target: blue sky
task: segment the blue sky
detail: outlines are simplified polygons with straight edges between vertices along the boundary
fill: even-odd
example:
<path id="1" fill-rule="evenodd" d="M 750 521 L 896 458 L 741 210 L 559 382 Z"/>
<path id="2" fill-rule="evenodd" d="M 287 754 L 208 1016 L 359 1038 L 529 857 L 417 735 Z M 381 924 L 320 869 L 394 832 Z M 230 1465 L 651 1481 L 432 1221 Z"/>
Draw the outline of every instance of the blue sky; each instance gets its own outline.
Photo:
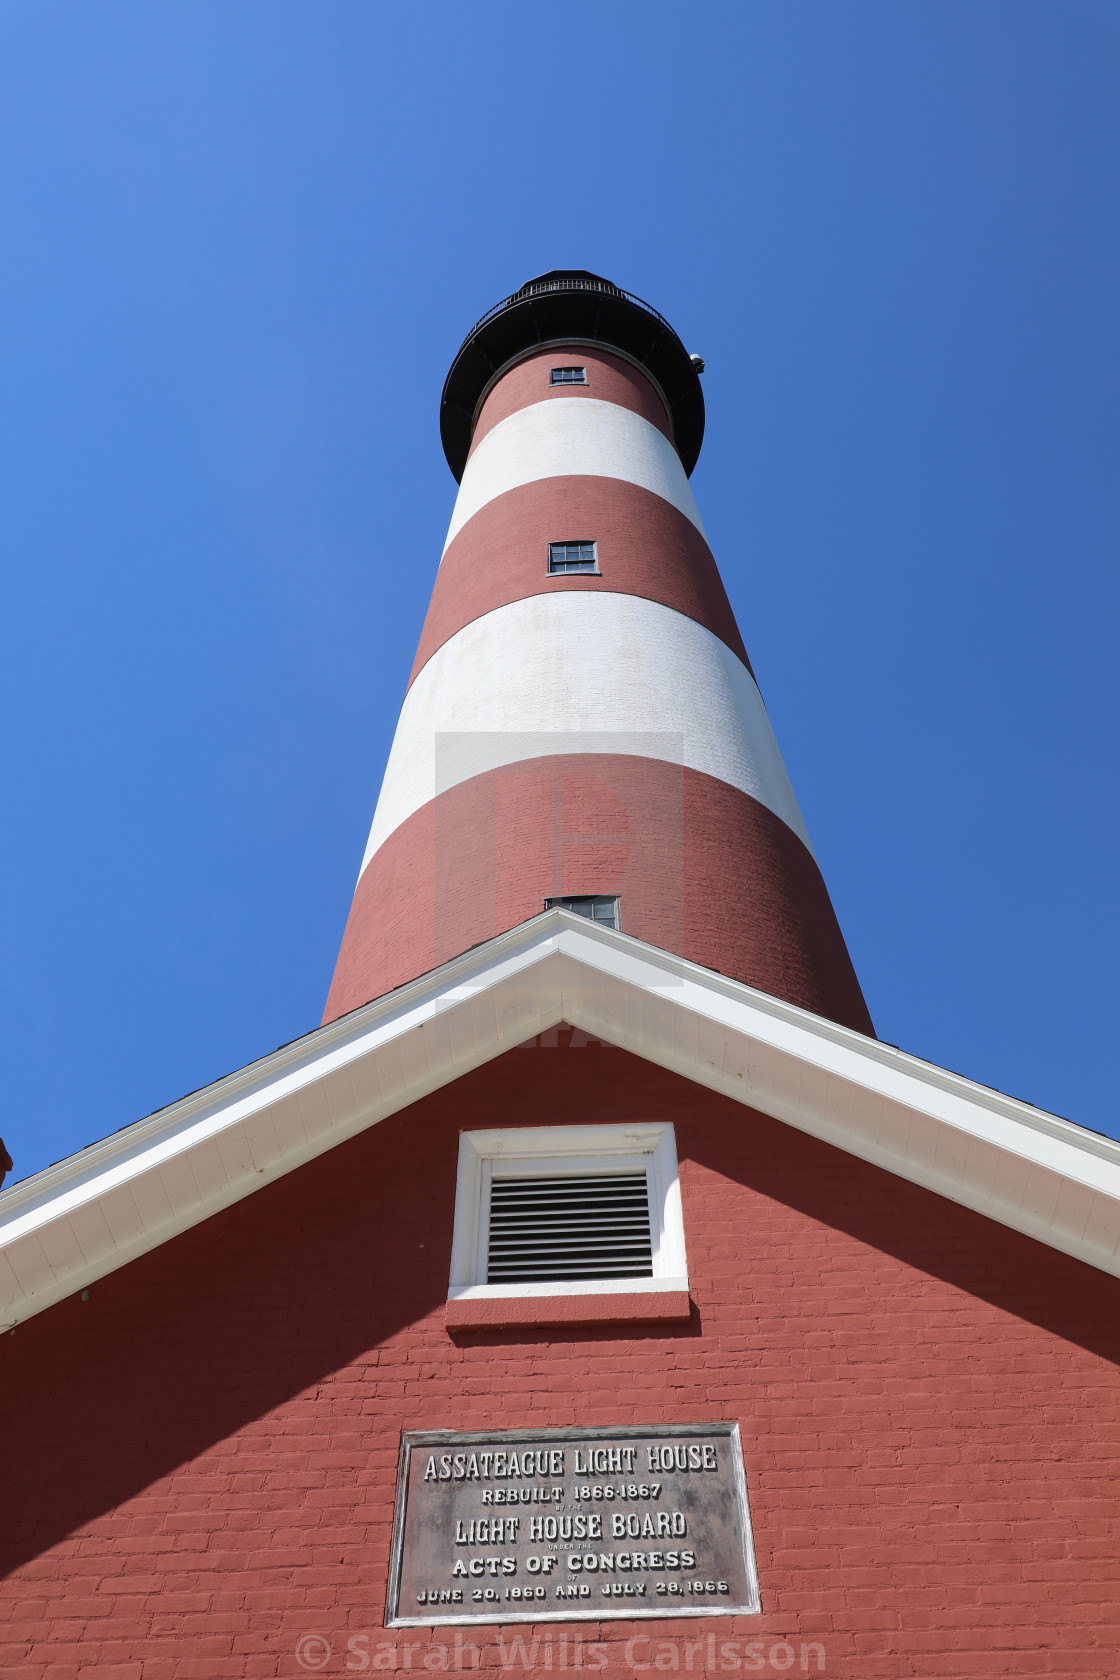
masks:
<path id="1" fill-rule="evenodd" d="M 436 423 L 443 374 L 473 320 L 530 276 L 554 266 L 588 267 L 649 298 L 706 360 L 707 442 L 692 482 L 880 1035 L 920 1055 L 1113 1135 L 1117 996 L 1117 599 L 1120 234 L 1120 6 L 1079 0 L 699 4 L 370 4 L 368 0 L 0 1 L 0 479 L 3 919 L 4 1135 L 22 1177 L 317 1025 L 454 496 Z"/>

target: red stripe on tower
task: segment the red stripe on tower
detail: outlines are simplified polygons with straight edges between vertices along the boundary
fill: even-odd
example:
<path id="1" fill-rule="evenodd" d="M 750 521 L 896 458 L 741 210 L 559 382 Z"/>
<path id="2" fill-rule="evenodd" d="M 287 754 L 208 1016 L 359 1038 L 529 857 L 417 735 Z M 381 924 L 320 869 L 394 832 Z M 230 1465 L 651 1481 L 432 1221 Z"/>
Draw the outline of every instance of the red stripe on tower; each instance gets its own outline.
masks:
<path id="1" fill-rule="evenodd" d="M 629 594 L 660 602 L 704 625 L 727 644 L 749 668 L 746 651 L 714 559 L 702 533 L 672 504 L 640 487 L 617 479 L 561 476 L 536 480 L 496 496 L 472 517 L 447 547 L 437 576 L 410 681 L 440 646 L 477 617 L 511 602 L 537 594 L 577 590 Z M 549 547 L 557 532 L 594 533 L 598 573 L 548 573 Z"/>
<path id="2" fill-rule="evenodd" d="M 460 487 L 323 1019 L 334 1018 L 539 912 L 549 898 L 615 899 L 623 931 L 867 1033 L 872 1025 L 687 481 L 704 435 L 699 370 L 670 326 L 647 305 L 593 275 L 563 270 L 532 282 L 483 318 L 461 347 L 445 386 L 440 422 L 445 450 Z"/>
<path id="3" fill-rule="evenodd" d="M 549 398 L 569 401 L 583 397 L 612 402 L 642 416 L 674 443 L 671 417 L 662 395 L 653 388 L 647 375 L 627 361 L 598 347 L 550 345 L 548 349 L 531 353 L 509 367 L 491 387 L 481 403 L 471 437 L 468 460 L 492 429 L 515 412 Z M 552 381 L 552 368 L 565 357 L 575 372 L 584 371 L 585 383 L 575 379 Z"/>

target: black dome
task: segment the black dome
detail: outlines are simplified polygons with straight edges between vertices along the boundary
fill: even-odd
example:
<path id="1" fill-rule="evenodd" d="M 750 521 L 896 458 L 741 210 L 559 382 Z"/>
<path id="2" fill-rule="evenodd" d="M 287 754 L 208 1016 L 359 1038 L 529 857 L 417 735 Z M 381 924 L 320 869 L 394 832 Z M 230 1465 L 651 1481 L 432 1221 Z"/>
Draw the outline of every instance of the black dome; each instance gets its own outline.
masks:
<path id="1" fill-rule="evenodd" d="M 661 389 L 669 408 L 677 448 L 688 475 L 693 470 L 703 441 L 705 411 L 698 371 L 670 324 L 651 306 L 601 277 L 579 270 L 555 270 L 529 281 L 483 316 L 462 343 L 446 379 L 441 401 L 440 422 L 444 452 L 456 480 L 462 480 L 479 402 L 501 369 L 524 353 L 552 342 L 589 341 L 622 351 L 646 370 Z"/>

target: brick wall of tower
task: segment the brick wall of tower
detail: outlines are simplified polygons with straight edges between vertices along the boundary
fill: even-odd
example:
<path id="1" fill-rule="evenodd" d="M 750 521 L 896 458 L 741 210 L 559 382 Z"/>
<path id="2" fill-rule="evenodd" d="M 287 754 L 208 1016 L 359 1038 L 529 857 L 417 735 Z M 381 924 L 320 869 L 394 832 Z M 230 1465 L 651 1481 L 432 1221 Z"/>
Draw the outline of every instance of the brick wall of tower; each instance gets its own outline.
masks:
<path id="1" fill-rule="evenodd" d="M 870 1035 L 871 1021 L 673 437 L 664 400 L 649 377 L 619 354 L 578 344 L 537 350 L 501 373 L 480 410 L 343 937 L 324 1019 L 331 1020 L 541 910 L 545 898 L 568 893 L 622 894 L 624 931 Z M 554 784 L 574 766 L 581 779 L 605 781 L 627 812 L 627 839 L 602 868 L 592 869 L 592 850 L 564 849 L 550 806 L 537 823 L 533 798 L 505 826 L 527 831 L 515 872 L 505 867 L 513 852 L 483 809 L 500 802 L 498 783 L 526 787 L 541 757 L 551 757 Z M 551 542 L 595 543 L 595 572 L 549 573 Z M 679 810 L 670 845 L 642 827 L 645 813 L 664 805 L 666 788 Z M 553 364 L 583 367 L 586 385 L 551 385 Z M 472 802 L 480 823 L 463 819 Z"/>
<path id="2" fill-rule="evenodd" d="M 843 1680 L 976 1680 L 977 1675 L 1113 1675 L 1116 1671 L 1120 1512 L 1120 1282 L 618 1050 L 572 1042 L 564 1029 L 548 1043 L 515 1051 L 265 1189 L 21 1327 L 0 1346 L 4 1466 L 0 1513 L 0 1673 L 59 1680 L 229 1680 L 298 1675 L 297 1639 L 318 1632 L 333 1645 L 322 1674 L 373 1673 L 393 1655 L 398 1672 L 436 1672 L 456 1656 L 455 1632 L 382 1628 L 399 1430 L 728 1419 L 740 1422 L 759 1564 L 763 1614 L 733 1621 L 581 1624 L 579 1660 L 586 1672 L 801 1673 L 800 1652 Z M 443 1324 L 458 1136 L 461 1127 L 670 1118 L 676 1125 L 694 1313 L 681 1331 L 603 1329 L 448 1336 Z M 575 1671 L 577 1624 L 462 1633 L 490 1672 L 527 1673 L 514 1637 L 540 1638 L 533 1673 Z"/>
<path id="3" fill-rule="evenodd" d="M 523 358 L 504 374 L 486 397 L 478 416 L 471 439 L 471 455 L 494 427 L 520 409 L 543 400 L 581 400 L 590 396 L 613 402 L 643 416 L 673 442 L 673 434 L 666 407 L 644 372 L 620 355 L 582 344 L 566 348 L 556 345 Z M 549 369 L 558 362 L 582 365 L 593 375 L 589 385 L 550 385 Z"/>
<path id="4" fill-rule="evenodd" d="M 534 758 L 458 785 L 408 818 L 371 860 L 357 887 L 323 1019 L 331 1020 L 542 911 L 546 895 L 618 893 L 622 931 L 870 1035 L 873 1029 L 825 884 L 808 851 L 771 812 L 733 788 L 687 769 L 629 756 L 598 754 Z M 734 876 L 739 890 L 729 895 L 726 883 Z"/>

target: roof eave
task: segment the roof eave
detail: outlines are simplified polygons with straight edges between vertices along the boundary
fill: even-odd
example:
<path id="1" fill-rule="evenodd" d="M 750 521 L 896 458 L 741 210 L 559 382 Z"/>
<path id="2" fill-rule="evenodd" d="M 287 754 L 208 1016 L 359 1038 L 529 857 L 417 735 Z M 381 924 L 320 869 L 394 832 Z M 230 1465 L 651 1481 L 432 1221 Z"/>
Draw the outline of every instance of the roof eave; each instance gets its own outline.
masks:
<path id="1" fill-rule="evenodd" d="M 10 1328 L 354 1135 L 563 1020 L 1105 1270 L 1120 1276 L 1120 1145 L 1076 1125 L 569 912 L 553 909 L 0 1193 L 0 1327 Z"/>

